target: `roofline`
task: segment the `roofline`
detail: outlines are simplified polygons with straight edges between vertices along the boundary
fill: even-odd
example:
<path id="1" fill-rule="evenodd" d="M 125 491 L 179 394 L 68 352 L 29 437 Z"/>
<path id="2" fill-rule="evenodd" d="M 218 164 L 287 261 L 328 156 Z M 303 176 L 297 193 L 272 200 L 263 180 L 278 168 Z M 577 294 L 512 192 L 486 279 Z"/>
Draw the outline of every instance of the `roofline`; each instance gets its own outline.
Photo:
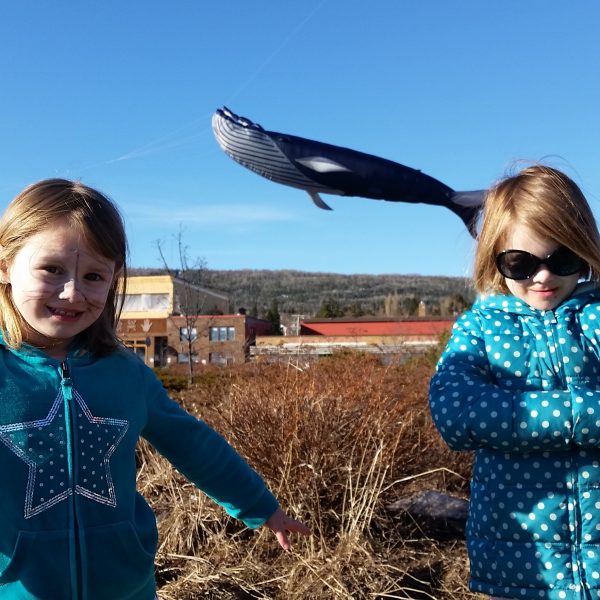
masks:
<path id="1" fill-rule="evenodd" d="M 272 323 L 269 320 L 263 319 L 249 315 L 244 315 L 231 313 L 229 314 L 198 314 L 194 315 L 172 314 L 166 317 L 160 317 L 158 318 L 175 319 L 179 318 L 183 319 L 187 318 L 192 319 L 211 319 L 228 318 L 249 319 L 266 323 Z M 133 317 L 125 317 L 128 318 L 135 318 Z"/>
<path id="2" fill-rule="evenodd" d="M 384 322 L 388 323 L 421 322 L 453 322 L 457 319 L 453 317 L 411 317 L 405 318 L 383 317 L 361 317 L 357 318 L 339 317 L 334 318 L 322 318 L 300 319 L 301 323 L 309 324 L 314 323 L 365 323 Z"/>

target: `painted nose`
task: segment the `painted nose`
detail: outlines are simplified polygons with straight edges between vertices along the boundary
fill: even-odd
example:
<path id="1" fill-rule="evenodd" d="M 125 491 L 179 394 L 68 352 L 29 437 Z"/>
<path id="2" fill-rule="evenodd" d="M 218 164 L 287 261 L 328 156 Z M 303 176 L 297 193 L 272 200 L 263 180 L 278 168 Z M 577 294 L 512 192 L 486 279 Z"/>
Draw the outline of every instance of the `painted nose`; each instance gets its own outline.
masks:
<path id="1" fill-rule="evenodd" d="M 59 294 L 59 299 L 63 300 L 67 300 L 72 303 L 86 299 L 84 295 L 79 289 L 74 279 L 69 279 L 64 285 L 62 290 Z"/>

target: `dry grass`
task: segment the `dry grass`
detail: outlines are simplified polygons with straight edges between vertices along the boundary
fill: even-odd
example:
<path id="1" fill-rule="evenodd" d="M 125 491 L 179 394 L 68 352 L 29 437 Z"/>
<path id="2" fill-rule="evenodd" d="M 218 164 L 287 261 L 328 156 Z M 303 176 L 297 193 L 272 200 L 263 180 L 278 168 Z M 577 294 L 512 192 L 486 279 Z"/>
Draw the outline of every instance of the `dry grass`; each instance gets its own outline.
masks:
<path id="1" fill-rule="evenodd" d="M 263 477 L 289 513 L 309 525 L 315 534 L 307 539 L 295 538 L 292 552 L 282 553 L 268 529 L 252 531 L 230 518 L 178 474 L 145 444 L 141 445 L 139 486 L 154 508 L 159 521 L 160 543 L 157 561 L 160 600 L 223 599 L 378 599 L 391 598 L 467 600 L 477 598 L 466 590 L 467 562 L 462 540 L 435 541 L 406 516 L 391 515 L 384 507 L 400 497 L 423 489 L 443 490 L 466 497 L 471 460 L 447 450 L 432 427 L 427 406 L 427 388 L 432 369 L 432 360 L 385 366 L 369 355 L 343 354 L 305 366 L 277 364 L 251 364 L 229 369 L 206 371 L 190 389 L 177 394 L 178 401 L 222 433 Z"/>

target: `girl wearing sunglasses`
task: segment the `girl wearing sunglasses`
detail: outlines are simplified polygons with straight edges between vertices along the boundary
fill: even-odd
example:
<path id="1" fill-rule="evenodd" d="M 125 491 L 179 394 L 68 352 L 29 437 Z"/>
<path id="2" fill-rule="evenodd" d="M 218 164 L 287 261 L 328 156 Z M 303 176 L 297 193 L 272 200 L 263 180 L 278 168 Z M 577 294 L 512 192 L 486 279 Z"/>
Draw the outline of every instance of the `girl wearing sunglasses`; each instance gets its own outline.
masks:
<path id="1" fill-rule="evenodd" d="M 430 385 L 430 404 L 434 422 L 447 444 L 454 450 L 475 450 L 467 539 L 470 562 L 470 588 L 497 598 L 547 599 L 600 598 L 600 287 L 600 236 L 590 207 L 577 185 L 561 171 L 543 166 L 532 166 L 498 183 L 487 195 L 474 266 L 474 284 L 480 295 L 470 311 L 459 318 Z"/>

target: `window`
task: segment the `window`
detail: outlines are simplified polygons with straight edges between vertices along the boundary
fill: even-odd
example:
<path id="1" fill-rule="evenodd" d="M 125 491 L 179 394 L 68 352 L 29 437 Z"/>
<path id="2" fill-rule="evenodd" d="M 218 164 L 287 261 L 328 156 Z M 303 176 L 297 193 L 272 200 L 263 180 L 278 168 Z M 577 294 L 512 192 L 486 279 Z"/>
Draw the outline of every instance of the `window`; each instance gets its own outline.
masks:
<path id="1" fill-rule="evenodd" d="M 233 364 L 233 357 L 222 353 L 209 353 L 209 363 L 213 364 L 224 365 L 222 366 Z"/>
<path id="2" fill-rule="evenodd" d="M 198 333 L 196 327 L 187 328 L 189 327 L 180 327 L 180 342 L 186 342 L 190 341 L 193 342 L 198 339 Z"/>
<path id="3" fill-rule="evenodd" d="M 146 359 L 146 352 L 147 346 L 144 342 L 135 340 L 137 341 L 129 341 L 125 342 L 126 346 L 133 350 L 144 362 Z"/>
<path id="4" fill-rule="evenodd" d="M 169 294 L 126 294 L 124 300 L 123 311 L 129 311 L 133 312 L 138 311 L 163 311 L 169 309 Z"/>
<path id="5" fill-rule="evenodd" d="M 189 363 L 189 355 L 186 353 L 178 353 L 178 363 Z M 199 357 L 197 353 L 192 353 L 192 359 L 194 363 L 199 363 Z"/>
<path id="6" fill-rule="evenodd" d="M 220 326 L 218 327 L 211 327 L 209 333 L 209 341 L 231 341 L 235 340 L 235 327 L 229 326 Z"/>

